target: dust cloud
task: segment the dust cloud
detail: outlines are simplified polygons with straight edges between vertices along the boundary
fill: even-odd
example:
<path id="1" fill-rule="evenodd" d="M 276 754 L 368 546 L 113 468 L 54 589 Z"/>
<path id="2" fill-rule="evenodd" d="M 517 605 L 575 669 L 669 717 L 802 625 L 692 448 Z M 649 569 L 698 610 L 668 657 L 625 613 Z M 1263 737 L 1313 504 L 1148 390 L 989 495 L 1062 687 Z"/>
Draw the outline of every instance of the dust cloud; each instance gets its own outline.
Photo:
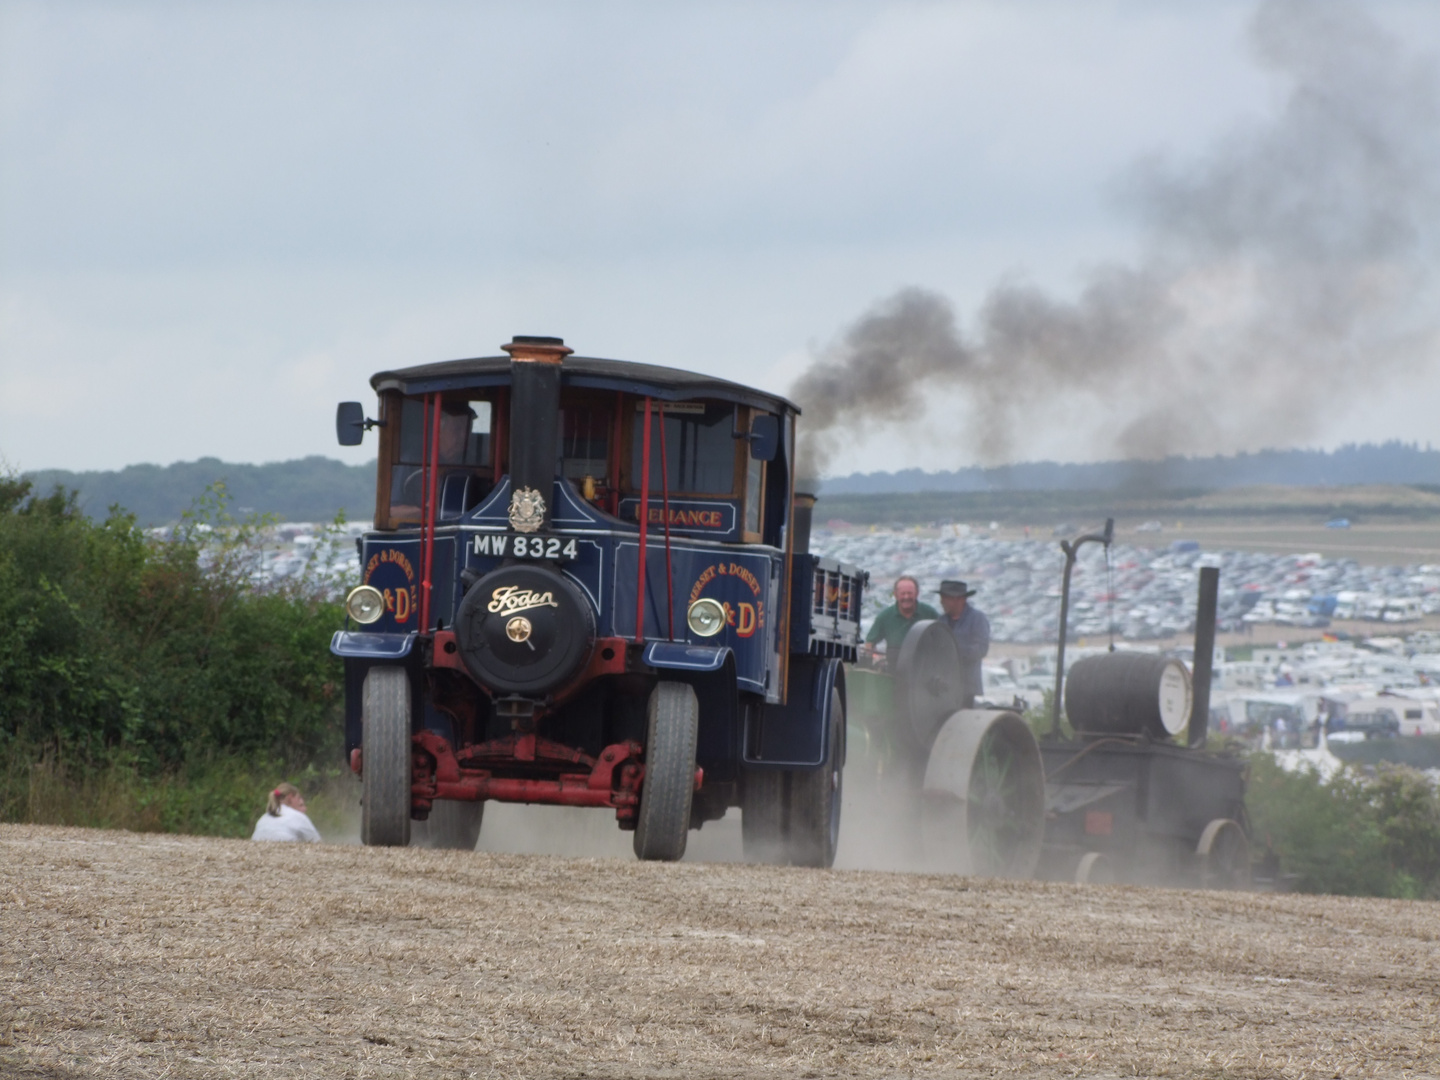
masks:
<path id="1" fill-rule="evenodd" d="M 926 862 L 919 845 L 917 797 L 919 778 L 865 768 L 847 769 L 843 791 L 840 843 L 835 864 L 836 868 L 899 871 L 944 870 Z M 633 833 L 619 830 L 613 812 L 584 808 L 487 802 L 477 850 L 482 852 L 634 861 Z M 733 807 L 724 818 L 689 832 L 684 861 L 703 863 L 745 863 L 741 832 L 741 810 Z M 328 786 L 319 801 L 322 811 L 315 815 L 325 843 L 357 846 L 360 842 L 360 783 Z M 412 847 L 430 847 L 426 822 L 412 822 Z"/>
<path id="2" fill-rule="evenodd" d="M 805 411 L 799 475 L 821 477 L 835 452 L 880 428 L 903 432 L 939 393 L 963 400 L 971 422 L 951 426 L 952 449 L 994 464 L 1012 460 L 1028 420 L 1042 416 L 1074 432 L 1076 451 L 1151 460 L 1169 454 L 1230 452 L 1282 445 L 1312 436 L 1369 392 L 1440 358 L 1440 310 L 1432 268 L 1440 251 L 1440 103 L 1434 59 L 1411 54 L 1356 4 L 1273 0 L 1260 6 L 1249 27 L 1255 57 L 1289 88 L 1274 119 L 1234 131 L 1196 162 L 1148 160 L 1136 165 L 1122 186 L 1122 205 L 1141 227 L 1141 257 L 1091 270 L 1077 296 L 1061 300 L 1017 279 L 991 289 L 967 330 L 949 300 L 933 291 L 910 287 L 876 304 L 816 358 L 789 391 Z"/>

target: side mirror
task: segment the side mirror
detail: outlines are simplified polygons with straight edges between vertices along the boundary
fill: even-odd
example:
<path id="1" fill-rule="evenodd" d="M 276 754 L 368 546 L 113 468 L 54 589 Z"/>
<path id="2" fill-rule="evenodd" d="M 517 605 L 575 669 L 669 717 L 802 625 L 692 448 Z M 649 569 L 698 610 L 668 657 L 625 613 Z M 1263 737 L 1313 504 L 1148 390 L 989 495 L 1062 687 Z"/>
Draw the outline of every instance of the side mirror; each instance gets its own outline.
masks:
<path id="1" fill-rule="evenodd" d="M 757 413 L 752 420 L 749 437 L 751 457 L 758 460 L 770 461 L 775 459 L 779 450 L 781 429 L 779 417 L 771 414 Z"/>
<path id="2" fill-rule="evenodd" d="M 358 402 L 343 402 L 338 404 L 336 414 L 336 429 L 339 446 L 355 446 L 361 444 L 367 425 L 362 404 Z"/>

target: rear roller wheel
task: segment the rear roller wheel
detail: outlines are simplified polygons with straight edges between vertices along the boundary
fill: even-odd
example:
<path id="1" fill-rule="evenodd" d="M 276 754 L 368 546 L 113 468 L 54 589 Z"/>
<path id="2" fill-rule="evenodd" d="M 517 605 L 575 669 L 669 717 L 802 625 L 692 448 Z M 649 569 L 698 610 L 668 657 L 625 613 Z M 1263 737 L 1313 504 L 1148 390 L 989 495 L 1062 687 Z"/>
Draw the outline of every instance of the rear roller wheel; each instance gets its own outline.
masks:
<path id="1" fill-rule="evenodd" d="M 410 841 L 412 768 L 411 753 L 411 700 L 408 674 L 403 667 L 372 667 L 367 674 L 363 687 L 362 725 L 362 842 L 369 846 L 406 846 Z"/>
<path id="2" fill-rule="evenodd" d="M 1009 711 L 961 710 L 950 717 L 941 730 L 930 753 L 923 782 L 922 841 L 928 862 L 950 872 L 983 876 L 1022 878 L 1032 876 L 1039 859 L 1043 835 L 1045 796 L 1043 766 L 1034 734 L 1018 715 Z"/>
<path id="3" fill-rule="evenodd" d="M 420 847 L 469 851 L 474 851 L 480 835 L 483 817 L 484 803 L 480 801 L 435 800 L 428 818 L 424 823 L 412 823 L 412 845 Z"/>
<path id="4" fill-rule="evenodd" d="M 1112 884 L 1116 880 L 1112 860 L 1103 853 L 1094 851 L 1085 853 L 1079 861 L 1074 877 L 1075 883 Z"/>
<path id="5" fill-rule="evenodd" d="M 695 763 L 698 734 L 698 703 L 693 689 L 687 684 L 676 682 L 659 682 L 649 698 L 647 738 L 644 754 L 645 773 L 642 781 L 634 847 L 636 855 L 643 860 L 678 861 L 685 852 L 695 784 Z"/>
<path id="6" fill-rule="evenodd" d="M 1229 819 L 1214 819 L 1206 826 L 1196 847 L 1199 884 L 1201 888 L 1228 890 L 1249 888 L 1251 884 L 1251 866 L 1248 840 L 1239 823 Z"/>

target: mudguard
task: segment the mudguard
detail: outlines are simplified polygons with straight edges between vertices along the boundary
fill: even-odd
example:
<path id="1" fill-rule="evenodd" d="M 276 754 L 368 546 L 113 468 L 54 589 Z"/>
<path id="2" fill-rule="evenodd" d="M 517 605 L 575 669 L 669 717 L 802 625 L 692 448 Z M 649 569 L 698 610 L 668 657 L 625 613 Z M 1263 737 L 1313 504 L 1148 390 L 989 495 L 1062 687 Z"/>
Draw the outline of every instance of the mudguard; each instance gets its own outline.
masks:
<path id="1" fill-rule="evenodd" d="M 415 633 L 395 633 L 338 631 L 333 635 L 330 647 L 332 654 L 342 658 L 376 660 L 392 660 L 404 658 L 410 654 L 416 637 Z"/>
<path id="2" fill-rule="evenodd" d="M 680 642 L 650 642 L 643 651 L 643 663 L 654 668 L 692 672 L 711 672 L 719 670 L 731 654 L 729 647 L 699 645 Z"/>
<path id="3" fill-rule="evenodd" d="M 742 752 L 745 767 L 800 769 L 820 767 L 826 759 L 832 691 L 838 688 L 843 708 L 845 694 L 843 663 L 838 659 L 791 654 L 788 702 L 784 705 L 767 704 L 749 714 Z"/>

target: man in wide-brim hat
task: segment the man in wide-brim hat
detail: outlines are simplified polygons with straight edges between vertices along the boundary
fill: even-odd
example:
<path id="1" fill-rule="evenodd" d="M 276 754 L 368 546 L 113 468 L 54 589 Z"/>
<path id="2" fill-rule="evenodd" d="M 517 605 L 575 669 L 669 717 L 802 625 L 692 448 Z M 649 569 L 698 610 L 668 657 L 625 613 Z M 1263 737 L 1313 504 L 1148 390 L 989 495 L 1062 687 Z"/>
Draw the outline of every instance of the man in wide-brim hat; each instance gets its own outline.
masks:
<path id="1" fill-rule="evenodd" d="M 990 642 L 990 629 L 988 618 L 978 609 L 970 605 L 969 600 L 978 590 L 967 587 L 967 582 L 956 580 L 941 581 L 939 592 L 944 621 L 953 632 L 961 658 L 961 672 L 964 688 L 962 707 L 967 708 L 973 707 L 975 700 L 983 694 L 982 660 L 987 655 Z"/>

